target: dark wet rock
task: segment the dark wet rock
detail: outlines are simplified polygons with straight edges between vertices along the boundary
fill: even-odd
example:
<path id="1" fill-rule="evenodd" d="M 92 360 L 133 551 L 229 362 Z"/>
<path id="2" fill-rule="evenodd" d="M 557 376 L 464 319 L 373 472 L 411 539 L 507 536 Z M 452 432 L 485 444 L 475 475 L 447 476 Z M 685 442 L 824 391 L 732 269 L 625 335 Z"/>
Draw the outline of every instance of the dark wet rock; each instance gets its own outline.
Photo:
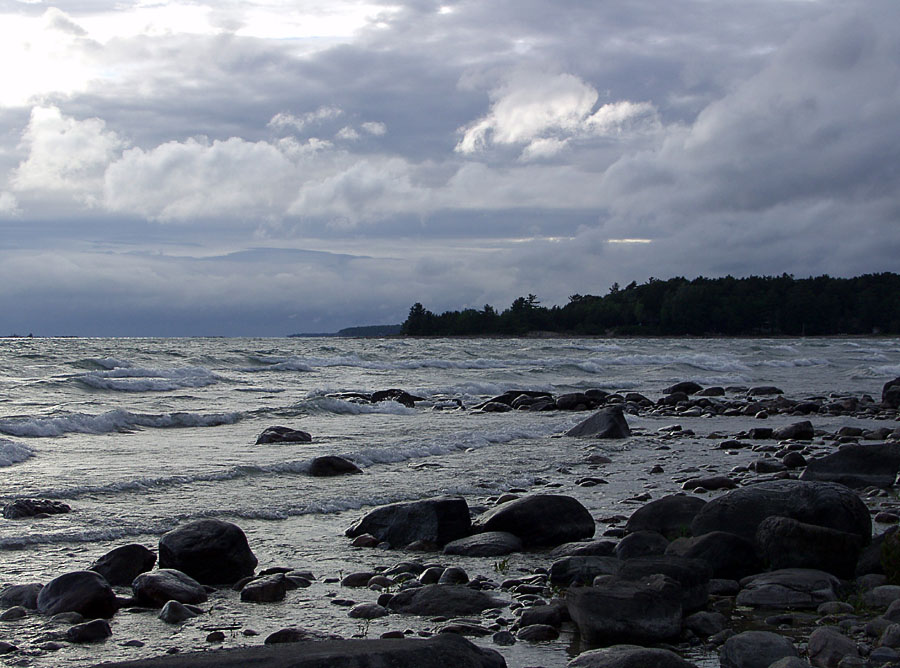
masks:
<path id="1" fill-rule="evenodd" d="M 784 609 L 816 609 L 821 603 L 837 600 L 836 592 L 841 582 L 834 576 L 823 571 L 793 568 L 779 570 L 748 577 L 741 581 L 743 587 L 736 600 L 737 604 L 757 608 Z"/>
<path id="2" fill-rule="evenodd" d="M 685 627 L 699 637 L 704 638 L 714 635 L 722 631 L 728 627 L 728 619 L 722 614 L 718 612 L 698 611 L 684 618 L 683 623 Z"/>
<path id="3" fill-rule="evenodd" d="M 816 629 L 810 636 L 807 649 L 810 661 L 814 665 L 821 668 L 837 668 L 842 659 L 847 656 L 858 657 L 859 655 L 856 642 L 833 628 L 824 627 Z"/>
<path id="4" fill-rule="evenodd" d="M 444 554 L 484 557 L 505 555 L 521 551 L 523 547 L 522 542 L 517 536 L 507 532 L 491 531 L 458 539 L 447 544 L 443 550 Z"/>
<path id="5" fill-rule="evenodd" d="M 152 572 L 139 575 L 132 583 L 132 589 L 136 598 L 141 604 L 153 607 L 161 607 L 167 602 L 172 600 L 187 604 L 195 604 L 205 602 L 207 598 L 206 590 L 201 584 L 183 572 L 173 569 L 159 569 Z"/>
<path id="6" fill-rule="evenodd" d="M 747 437 L 753 440 L 766 440 L 774 438 L 774 428 L 770 427 L 757 427 L 749 429 Z"/>
<path id="7" fill-rule="evenodd" d="M 619 542 L 615 549 L 615 553 L 618 558 L 622 560 L 630 559 L 652 555 L 660 555 L 664 554 L 669 544 L 669 540 L 661 534 L 655 531 L 643 530 L 628 534 Z"/>
<path id="8" fill-rule="evenodd" d="M 362 473 L 362 470 L 352 462 L 342 457 L 331 455 L 316 457 L 311 461 L 308 473 L 312 476 L 317 477 L 327 477 L 351 474 L 357 474 Z"/>
<path id="9" fill-rule="evenodd" d="M 348 612 L 348 616 L 352 618 L 365 619 L 374 619 L 386 616 L 390 614 L 388 609 L 376 603 L 362 603 L 355 606 Z"/>
<path id="10" fill-rule="evenodd" d="M 557 547 L 550 551 L 549 557 L 555 559 L 568 556 L 611 556 L 615 555 L 616 542 L 608 540 L 596 540 L 592 541 L 581 541 L 566 543 Z"/>
<path id="11" fill-rule="evenodd" d="M 757 387 L 752 387 L 746 392 L 750 396 L 763 396 L 782 395 L 783 391 L 777 387 L 771 386 L 755 386 Z"/>
<path id="12" fill-rule="evenodd" d="M 577 587 L 570 589 L 566 600 L 570 617 L 576 625 L 584 641 L 593 644 L 605 644 L 617 642 L 660 642 L 676 637 L 680 633 L 682 616 L 681 587 L 674 580 L 662 575 L 653 575 L 639 582 L 622 580 L 614 576 L 609 576 L 589 587 Z"/>
<path id="13" fill-rule="evenodd" d="M 445 568 L 437 582 L 438 585 L 461 585 L 469 582 L 469 577 L 465 570 L 459 567 L 451 567 L 453 566 Z"/>
<path id="14" fill-rule="evenodd" d="M 862 538 L 858 535 L 797 521 L 786 517 L 770 516 L 761 522 L 756 531 L 756 543 L 759 554 L 769 565 L 771 569 L 794 568 L 808 568 L 822 570 L 843 578 L 852 578 L 855 572 L 857 563 L 862 547 Z"/>
<path id="15" fill-rule="evenodd" d="M 517 623 L 519 627 L 524 627 L 537 624 L 551 626 L 558 629 L 562 624 L 565 618 L 568 619 L 568 613 L 563 603 L 560 605 L 539 605 L 525 608 L 519 618 Z"/>
<path id="16" fill-rule="evenodd" d="M 10 585 L 4 588 L 0 594 L 0 607 L 6 608 L 14 606 L 19 606 L 33 610 L 37 608 L 37 598 L 43 586 L 40 582 L 20 585 Z"/>
<path id="17" fill-rule="evenodd" d="M 342 578 L 340 583 L 342 587 L 364 587 L 368 586 L 369 580 L 377 574 L 372 571 L 361 571 L 348 574 Z"/>
<path id="18" fill-rule="evenodd" d="M 787 469 L 795 469 L 807 466 L 808 462 L 806 458 L 798 452 L 792 451 L 785 454 L 781 459 L 782 462 Z"/>
<path id="19" fill-rule="evenodd" d="M 775 480 L 740 488 L 729 492 L 707 503 L 696 516 L 691 526 L 692 533 L 697 536 L 714 531 L 728 531 L 754 541 L 757 527 L 767 517 L 774 515 L 789 517 L 798 521 L 827 527 L 860 535 L 866 543 L 871 535 L 871 519 L 867 508 L 857 494 L 844 486 L 832 483 L 791 480 Z"/>
<path id="20" fill-rule="evenodd" d="M 289 643 L 331 640 L 341 640 L 340 636 L 302 628 L 291 627 L 278 630 L 266 637 L 264 644 L 268 645 Z"/>
<path id="21" fill-rule="evenodd" d="M 792 642 L 787 638 L 778 634 L 764 631 L 746 631 L 730 637 L 722 647 L 719 655 L 721 668 L 767 668 L 777 660 L 787 657 L 797 657 L 798 653 Z"/>
<path id="22" fill-rule="evenodd" d="M 506 647 L 514 645 L 516 641 L 515 637 L 508 631 L 499 631 L 493 634 L 492 639 L 495 645 Z"/>
<path id="23" fill-rule="evenodd" d="M 137 544 L 128 544 L 114 549 L 97 559 L 88 569 L 101 574 L 112 586 L 130 586 L 133 580 L 140 574 L 151 570 L 156 563 L 157 555 L 144 546 Z"/>
<path id="24" fill-rule="evenodd" d="M 857 564 L 856 576 L 860 576 L 870 574 L 884 574 L 884 567 L 882 561 L 882 551 L 885 541 L 900 529 L 896 526 L 888 529 L 884 532 L 875 536 L 870 544 L 864 548 L 859 557 Z"/>
<path id="25" fill-rule="evenodd" d="M 73 643 L 82 644 L 100 642 L 108 638 L 112 635 L 112 631 L 108 622 L 104 619 L 96 619 L 91 621 L 73 626 L 68 629 L 66 633 L 66 639 Z"/>
<path id="26" fill-rule="evenodd" d="M 688 479 L 682 484 L 682 488 L 686 490 L 694 490 L 700 488 L 711 491 L 726 489 L 734 489 L 738 487 L 737 483 L 729 477 L 724 475 L 715 475 L 713 476 L 697 477 Z"/>
<path id="27" fill-rule="evenodd" d="M 781 460 L 771 457 L 763 457 L 750 463 L 749 468 L 753 471 L 759 474 L 775 473 L 787 470 L 787 468 Z"/>
<path id="28" fill-rule="evenodd" d="M 702 389 L 695 394 L 701 397 L 719 397 L 725 395 L 725 389 L 720 386 L 713 386 Z"/>
<path id="29" fill-rule="evenodd" d="M 480 412 L 489 413 L 496 412 L 500 413 L 509 412 L 514 409 L 508 404 L 497 402 L 488 402 L 473 410 L 473 412 Z"/>
<path id="30" fill-rule="evenodd" d="M 159 567 L 179 570 L 205 585 L 232 584 L 242 578 L 253 574 L 258 562 L 249 546 L 244 532 L 235 524 L 215 519 L 200 519 L 164 534 L 159 541 Z"/>
<path id="31" fill-rule="evenodd" d="M 91 571 L 77 571 L 64 574 L 52 580 L 42 588 L 37 598 L 37 610 L 46 615 L 53 615 L 63 612 L 76 612 L 87 618 L 111 618 L 117 609 L 115 594 L 107 581 L 100 575 Z"/>
<path id="32" fill-rule="evenodd" d="M 704 607 L 708 601 L 711 570 L 706 562 L 699 560 L 673 556 L 645 557 L 631 559 L 623 563 L 618 573 L 618 577 L 623 580 L 640 581 L 655 574 L 662 574 L 676 581 L 681 586 L 682 608 L 686 611 L 693 611 Z"/>
<path id="33" fill-rule="evenodd" d="M 428 616 L 440 615 L 450 617 L 478 614 L 485 610 L 504 606 L 504 602 L 484 592 L 462 585 L 449 585 L 433 584 L 401 591 L 389 602 L 389 609 L 400 613 Z"/>
<path id="34" fill-rule="evenodd" d="M 814 437 L 814 428 L 810 421 L 801 421 L 774 430 L 773 437 L 780 440 L 812 440 Z"/>
<path id="35" fill-rule="evenodd" d="M 58 501 L 42 499 L 19 499 L 7 504 L 3 508 L 3 517 L 7 519 L 18 519 L 43 515 L 48 515 L 69 513 L 72 509 L 66 504 Z"/>
<path id="36" fill-rule="evenodd" d="M 586 438 L 596 438 L 609 439 L 626 438 L 632 434 L 625 419 L 623 409 L 619 405 L 614 405 L 603 408 L 587 419 L 566 432 L 566 436 Z"/>
<path id="37" fill-rule="evenodd" d="M 825 457 L 809 460 L 806 469 L 800 476 L 800 480 L 813 480 L 839 483 L 852 488 L 875 487 L 887 488 L 893 485 L 900 470 L 900 445 L 886 443 L 866 445 L 847 445 Z"/>
<path id="38" fill-rule="evenodd" d="M 738 535 L 716 530 L 698 537 L 681 539 L 678 545 L 672 544 L 667 551 L 683 557 L 701 560 L 708 564 L 714 578 L 736 580 L 762 571 L 763 565 L 758 556 L 754 542 Z"/>
<path id="39" fill-rule="evenodd" d="M 438 497 L 438 498 L 391 504 L 376 508 L 368 513 L 346 531 L 346 535 L 351 538 L 367 533 L 396 547 L 404 546 L 419 540 L 427 541 L 440 546 L 469 535 L 472 529 L 468 505 L 462 497 Z"/>
<path id="40" fill-rule="evenodd" d="M 312 438 L 310 434 L 304 431 L 291 429 L 291 428 L 280 426 L 273 426 L 265 429 L 258 437 L 256 444 L 304 443 L 311 442 Z"/>
<path id="41" fill-rule="evenodd" d="M 0 621 L 13 621 L 21 619 L 28 615 L 28 610 L 22 606 L 13 606 L 5 610 L 0 616 Z"/>
<path id="42" fill-rule="evenodd" d="M 284 574 L 275 574 L 264 577 L 249 582 L 241 591 L 241 601 L 266 603 L 284 600 L 288 587 L 287 581 Z"/>
<path id="43" fill-rule="evenodd" d="M 117 663 L 104 664 L 104 668 L 183 668 L 188 665 L 194 668 L 245 668 L 249 666 L 264 666 L 271 668 L 370 668 L 377 666 L 396 668 L 504 668 L 506 664 L 500 654 L 493 650 L 480 648 L 461 636 L 448 633 L 425 639 L 394 639 L 330 640 L 304 644 L 301 651 L 290 644 L 279 644 L 193 653 L 180 653 L 175 655 Z"/>
<path id="44" fill-rule="evenodd" d="M 549 580 L 552 585 L 563 587 L 568 587 L 574 585 L 590 585 L 596 577 L 603 575 L 615 575 L 623 563 L 618 558 L 610 556 L 572 556 L 560 559 L 552 563 L 549 574 Z"/>
<path id="45" fill-rule="evenodd" d="M 505 503 L 486 512 L 475 521 L 476 528 L 482 531 L 501 531 L 511 533 L 519 537 L 525 547 L 554 547 L 564 543 L 593 537 L 595 530 L 595 522 L 589 511 L 575 498 L 562 495 L 536 494 Z"/>
<path id="46" fill-rule="evenodd" d="M 587 410 L 596 406 L 597 404 L 583 393 L 578 392 L 574 393 L 569 393 L 558 396 L 555 401 L 555 405 L 558 410 L 570 411 L 581 410 Z"/>
<path id="47" fill-rule="evenodd" d="M 174 624 L 178 624 L 183 622 L 200 614 L 201 610 L 195 606 L 191 605 L 187 605 L 175 600 L 170 600 L 164 604 L 158 615 L 159 619 L 167 623 Z"/>
<path id="48" fill-rule="evenodd" d="M 883 406 L 895 409 L 900 408 L 900 377 L 899 377 L 889 381 L 883 386 L 881 398 Z"/>
<path id="49" fill-rule="evenodd" d="M 392 388 L 394 389 L 381 390 L 372 393 L 370 399 L 372 403 L 377 403 L 385 401 L 394 401 L 408 408 L 414 407 L 415 402 L 424 400 L 424 398 L 413 395 L 401 389 Z"/>
<path id="50" fill-rule="evenodd" d="M 670 540 L 688 534 L 693 519 L 706 502 L 698 497 L 682 494 L 672 494 L 650 502 L 635 511 L 627 521 L 625 528 L 628 533 L 633 533 L 639 531 L 656 531 Z"/>
<path id="51" fill-rule="evenodd" d="M 663 390 L 663 394 L 683 393 L 687 395 L 694 394 L 701 391 L 704 388 L 699 384 L 692 381 L 683 381 L 670 386 Z"/>
<path id="52" fill-rule="evenodd" d="M 82 623 L 85 621 L 85 616 L 78 612 L 72 611 L 67 611 L 54 614 L 50 617 L 50 621 L 55 624 L 65 624 L 74 625 Z"/>
<path id="53" fill-rule="evenodd" d="M 484 402 L 473 407 L 472 411 L 483 410 L 487 404 L 497 404 L 506 406 L 511 409 L 516 402 L 525 399 L 547 399 L 552 400 L 552 396 L 548 392 L 521 390 L 511 390 L 499 395 L 491 398 Z"/>
<path id="54" fill-rule="evenodd" d="M 536 642 L 552 641 L 559 637 L 559 633 L 557 629 L 552 626 L 543 624 L 532 624 L 534 625 L 523 626 L 516 632 L 516 638 L 521 641 Z"/>
<path id="55" fill-rule="evenodd" d="M 480 624 L 464 620 L 458 620 L 446 623 L 438 628 L 438 633 L 452 633 L 464 636 L 481 637 L 487 636 L 492 634 L 492 630 Z"/>
<path id="56" fill-rule="evenodd" d="M 696 668 L 695 664 L 688 662 L 670 650 L 620 644 L 605 648 L 597 649 L 584 652 L 567 664 L 567 668 Z"/>
<path id="57" fill-rule="evenodd" d="M 873 608 L 882 609 L 887 608 L 900 598 L 900 586 L 896 585 L 889 585 L 885 584 L 874 587 L 863 594 L 863 603 L 867 606 Z"/>

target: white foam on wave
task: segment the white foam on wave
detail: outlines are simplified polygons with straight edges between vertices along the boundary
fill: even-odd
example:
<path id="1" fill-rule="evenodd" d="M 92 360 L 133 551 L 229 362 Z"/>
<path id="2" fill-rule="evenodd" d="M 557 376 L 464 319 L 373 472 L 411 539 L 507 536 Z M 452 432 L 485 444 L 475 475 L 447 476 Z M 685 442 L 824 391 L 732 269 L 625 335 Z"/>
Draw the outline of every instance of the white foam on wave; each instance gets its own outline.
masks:
<path id="1" fill-rule="evenodd" d="M 0 439 L 0 467 L 8 467 L 27 460 L 35 455 L 34 450 L 28 446 L 4 439 Z"/>
<path id="2" fill-rule="evenodd" d="M 192 367 L 168 369 L 132 368 L 115 368 L 103 371 L 95 371 L 76 377 L 77 381 L 96 389 L 130 392 L 165 391 L 209 386 L 220 381 L 221 377 L 202 367 Z"/>
<path id="3" fill-rule="evenodd" d="M 96 368 L 108 370 L 119 368 L 128 368 L 132 366 L 132 364 L 126 361 L 111 357 L 105 358 L 88 358 L 79 361 L 76 365 L 88 368 Z"/>
<path id="4" fill-rule="evenodd" d="M 205 427 L 236 423 L 243 417 L 241 413 L 226 413 L 200 414 L 185 412 L 179 412 L 163 414 L 141 414 L 120 409 L 94 415 L 78 413 L 63 416 L 40 418 L 11 418 L 0 420 L 0 433 L 21 437 L 55 437 L 70 433 L 101 434 L 129 430 L 141 427 L 158 428 Z"/>
<path id="5" fill-rule="evenodd" d="M 244 367 L 239 370 L 250 373 L 274 371 L 282 371 L 289 372 L 293 371 L 300 372 L 310 372 L 314 371 L 313 367 L 298 358 L 279 358 L 275 360 L 271 360 L 256 358 L 261 362 L 262 366 Z"/>
<path id="6" fill-rule="evenodd" d="M 300 406 L 314 411 L 344 415 L 379 414 L 408 415 L 414 415 L 416 412 L 414 408 L 409 408 L 395 401 L 384 401 L 371 404 L 348 401 L 334 397 L 320 396 L 312 396 L 301 402 Z"/>
<path id="7" fill-rule="evenodd" d="M 813 367 L 811 366 L 829 366 L 830 362 L 826 359 L 816 358 L 796 358 L 798 359 L 778 360 L 765 360 L 753 363 L 753 366 L 760 366 L 782 368 Z"/>
<path id="8" fill-rule="evenodd" d="M 888 378 L 892 378 L 900 376 L 900 364 L 896 365 L 887 365 L 870 367 L 875 374 Z"/>

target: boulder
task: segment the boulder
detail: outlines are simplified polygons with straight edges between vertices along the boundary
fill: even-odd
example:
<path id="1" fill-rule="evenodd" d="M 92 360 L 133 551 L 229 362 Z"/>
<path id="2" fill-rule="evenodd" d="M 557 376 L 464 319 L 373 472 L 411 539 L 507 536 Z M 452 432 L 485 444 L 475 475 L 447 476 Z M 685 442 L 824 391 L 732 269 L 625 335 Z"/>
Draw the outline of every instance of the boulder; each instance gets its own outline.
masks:
<path id="1" fill-rule="evenodd" d="M 139 603 L 153 607 L 161 607 L 167 602 L 171 600 L 186 604 L 195 604 L 205 602 L 207 598 L 206 590 L 201 584 L 183 572 L 172 569 L 160 569 L 155 571 L 139 575 L 132 583 L 132 590 Z"/>
<path id="2" fill-rule="evenodd" d="M 464 585 L 431 584 L 420 587 L 402 590 L 391 599 L 387 607 L 391 610 L 402 613 L 425 616 L 445 616 L 450 617 L 476 615 L 487 609 L 503 607 L 505 603 L 482 591 L 475 590 Z"/>
<path id="3" fill-rule="evenodd" d="M 807 650 L 811 664 L 820 668 L 837 668 L 842 658 L 846 656 L 859 657 L 859 653 L 856 642 L 833 628 L 824 627 L 814 630 L 809 638 Z"/>
<path id="4" fill-rule="evenodd" d="M 631 533 L 639 531 L 655 531 L 663 535 L 670 540 L 688 534 L 693 519 L 706 502 L 698 497 L 684 494 L 672 494 L 650 502 L 635 511 L 628 520 L 625 527 L 626 532 Z"/>
<path id="5" fill-rule="evenodd" d="M 721 648 L 719 656 L 721 668 L 767 668 L 774 662 L 786 657 L 797 657 L 798 653 L 792 642 L 787 638 L 775 633 L 763 631 L 745 631 L 729 638 Z"/>
<path id="6" fill-rule="evenodd" d="M 200 519 L 164 534 L 159 541 L 159 567 L 181 571 L 203 584 L 232 584 L 243 578 L 254 574 L 258 561 L 249 546 L 244 532 L 235 524 L 215 519 Z"/>
<path id="7" fill-rule="evenodd" d="M 170 624 L 179 624 L 200 614 L 200 609 L 192 605 L 186 605 L 178 601 L 171 600 L 165 603 L 159 613 L 158 618 L 163 621 Z"/>
<path id="8" fill-rule="evenodd" d="M 500 556 L 521 551 L 523 547 L 522 542 L 517 536 L 507 532 L 491 531 L 458 539 L 447 544 L 443 550 L 444 554 L 481 557 Z"/>
<path id="9" fill-rule="evenodd" d="M 416 401 L 424 401 L 424 398 L 413 395 L 401 389 L 391 388 L 393 389 L 382 390 L 376 391 L 371 394 L 371 403 L 377 403 L 387 401 L 394 401 L 408 408 L 413 408 Z"/>
<path id="10" fill-rule="evenodd" d="M 814 437 L 814 428 L 810 421 L 801 421 L 774 430 L 773 437 L 780 440 L 812 440 Z"/>
<path id="11" fill-rule="evenodd" d="M 900 555 L 896 549 L 898 537 L 891 538 L 900 528 L 894 525 L 884 532 L 873 537 L 872 541 L 861 553 L 857 563 L 856 576 L 871 574 L 881 574 L 885 572 L 884 568 L 883 557 L 888 559 L 891 567 L 896 571 L 900 571 L 900 563 L 897 559 Z M 889 540 L 887 549 L 884 545 Z M 883 553 L 884 548 L 888 551 Z"/>
<path id="12" fill-rule="evenodd" d="M 556 639 L 560 636 L 558 630 L 552 626 L 543 624 L 534 624 L 521 627 L 516 634 L 516 639 L 524 641 L 537 642 L 551 641 Z"/>
<path id="13" fill-rule="evenodd" d="M 458 634 L 443 633 L 427 639 L 386 639 L 326 640 L 303 644 L 301 649 L 292 643 L 269 644 L 261 646 L 220 650 L 209 652 L 180 653 L 152 658 L 102 664 L 104 668 L 183 668 L 188 665 L 194 668 L 245 668 L 249 666 L 264 666 L 271 668 L 369 668 L 376 666 L 388 666 L 395 668 L 505 668 L 506 664 L 501 655 L 494 650 L 480 648 Z"/>
<path id="14" fill-rule="evenodd" d="M 572 556 L 563 558 L 552 563 L 550 568 L 549 581 L 553 586 L 568 587 L 575 585 L 590 585 L 596 577 L 603 575 L 616 575 L 623 564 L 617 557 L 603 556 Z"/>
<path id="15" fill-rule="evenodd" d="M 4 588 L 0 594 L 0 607 L 7 608 L 15 606 L 19 606 L 33 610 L 37 608 L 37 598 L 43 586 L 40 582 L 21 585 L 10 585 Z"/>
<path id="16" fill-rule="evenodd" d="M 569 393 L 558 396 L 555 401 L 555 405 L 558 410 L 570 411 L 581 410 L 587 410 L 596 406 L 596 402 L 580 392 L 575 393 Z"/>
<path id="17" fill-rule="evenodd" d="M 669 540 L 661 534 L 655 531 L 637 531 L 624 536 L 615 549 L 615 554 L 619 559 L 624 560 L 653 555 L 660 555 L 664 554 L 669 544 Z"/>
<path id="18" fill-rule="evenodd" d="M 622 407 L 617 405 L 612 405 L 599 410 L 593 415 L 569 430 L 564 435 L 573 437 L 610 439 L 625 438 L 632 434 L 625 419 Z"/>
<path id="19" fill-rule="evenodd" d="M 623 644 L 584 652 L 567 664 L 567 668 L 696 668 L 695 664 L 688 662 L 670 650 Z"/>
<path id="20" fill-rule="evenodd" d="M 699 384 L 692 381 L 682 381 L 670 386 L 663 390 L 663 394 L 683 393 L 687 395 L 694 394 L 701 391 L 704 388 Z"/>
<path id="21" fill-rule="evenodd" d="M 799 479 L 840 483 L 852 488 L 860 488 L 872 486 L 886 488 L 892 487 L 900 469 L 900 445 L 888 443 L 865 445 L 847 445 L 826 456 L 807 461 L 807 466 Z"/>
<path id="22" fill-rule="evenodd" d="M 304 431 L 296 430 L 287 427 L 279 426 L 273 426 L 265 429 L 258 437 L 256 444 L 269 444 L 290 443 L 311 442 L 312 438 L 310 434 Z"/>
<path id="23" fill-rule="evenodd" d="M 241 601 L 250 602 L 275 602 L 284 600 L 288 587 L 288 583 L 283 573 L 274 574 L 254 580 L 246 584 L 241 590 Z"/>
<path id="24" fill-rule="evenodd" d="M 895 409 L 900 408 L 900 376 L 884 384 L 882 392 L 882 404 L 886 407 Z"/>
<path id="25" fill-rule="evenodd" d="M 518 627 L 524 627 L 537 624 L 550 626 L 558 629 L 562 624 L 564 620 L 564 613 L 568 614 L 563 603 L 559 605 L 540 605 L 528 607 L 523 609 L 517 623 Z"/>
<path id="26" fill-rule="evenodd" d="M 754 542 L 738 535 L 721 531 L 714 531 L 698 537 L 681 539 L 670 545 L 666 551 L 683 557 L 702 560 L 710 566 L 713 578 L 738 580 L 752 574 L 759 573 L 763 567 L 762 561 L 759 559 Z"/>
<path id="27" fill-rule="evenodd" d="M 275 645 L 279 644 L 304 642 L 331 640 L 341 640 L 340 636 L 309 629 L 293 627 L 288 627 L 274 632 L 267 636 L 264 642 L 267 645 Z"/>
<path id="28" fill-rule="evenodd" d="M 359 474 L 363 471 L 352 462 L 342 457 L 330 455 L 317 457 L 311 461 L 308 473 L 312 476 L 317 477 L 327 477 L 350 474 Z"/>
<path id="29" fill-rule="evenodd" d="M 69 513 L 71 509 L 67 504 L 58 501 L 42 499 L 19 499 L 7 504 L 3 508 L 3 517 L 7 519 L 17 519 L 37 516 Z"/>
<path id="30" fill-rule="evenodd" d="M 112 586 L 129 586 L 137 576 L 152 569 L 156 562 L 157 557 L 152 551 L 142 545 L 136 544 L 129 544 L 115 548 L 98 559 L 87 569 L 101 574 Z"/>
<path id="31" fill-rule="evenodd" d="M 552 558 L 559 558 L 569 556 L 613 556 L 615 553 L 616 541 L 605 540 L 581 541 L 566 543 L 557 547 L 550 551 L 549 556 Z"/>
<path id="32" fill-rule="evenodd" d="M 858 534 L 850 533 L 802 522 L 789 518 L 771 515 L 759 524 L 756 534 L 756 543 L 759 554 L 771 569 L 796 568 L 817 569 L 831 573 L 841 578 L 850 578 L 854 576 L 858 560 L 862 547 L 862 539 Z"/>
<path id="33" fill-rule="evenodd" d="M 569 615 L 577 627 L 584 642 L 599 645 L 627 642 L 650 643 L 664 641 L 677 637 L 681 629 L 682 607 L 682 591 L 677 582 L 663 575 L 653 575 L 640 581 L 627 581 L 614 576 L 608 576 L 591 587 L 577 587 L 570 589 L 566 599 Z"/>
<path id="34" fill-rule="evenodd" d="M 417 541 L 426 541 L 442 546 L 454 540 L 468 536 L 471 532 L 471 522 L 468 505 L 462 497 L 439 497 L 409 502 L 396 503 L 378 507 L 368 513 L 346 531 L 346 535 L 351 538 L 364 534 L 371 534 L 379 540 L 388 542 L 391 546 L 402 547 Z"/>
<path id="35" fill-rule="evenodd" d="M 361 619 L 374 619 L 386 616 L 390 614 L 388 609 L 376 603 L 362 603 L 355 606 L 349 611 L 348 616 L 352 618 Z"/>
<path id="36" fill-rule="evenodd" d="M 104 619 L 94 619 L 94 620 L 73 626 L 68 629 L 66 633 L 66 639 L 73 643 L 80 644 L 100 642 L 113 635 L 109 623 Z"/>
<path id="37" fill-rule="evenodd" d="M 116 596 L 108 582 L 100 575 L 91 571 L 75 571 L 60 576 L 52 580 L 40 590 L 37 599 L 37 610 L 44 615 L 53 615 L 64 612 L 77 612 L 85 618 L 111 618 L 117 609 Z"/>
<path id="38" fill-rule="evenodd" d="M 711 574 L 711 570 L 707 564 L 700 560 L 671 556 L 645 557 L 631 559 L 623 563 L 618 572 L 618 577 L 623 580 L 640 581 L 655 574 L 662 574 L 676 581 L 681 586 L 682 606 L 684 611 L 695 611 L 706 606 L 709 596 L 709 582 Z"/>
<path id="39" fill-rule="evenodd" d="M 834 576 L 826 572 L 810 569 L 791 568 L 778 570 L 749 577 L 741 581 L 742 589 L 736 599 L 736 604 L 756 608 L 785 609 L 815 609 L 822 603 L 837 600 L 836 592 L 841 582 Z"/>
<path id="40" fill-rule="evenodd" d="M 860 535 L 866 544 L 870 540 L 872 524 L 868 509 L 856 493 L 844 486 L 833 483 L 793 480 L 786 479 L 765 482 L 733 490 L 707 503 L 696 515 L 690 528 L 695 537 L 714 531 L 727 531 L 754 541 L 757 528 L 764 519 L 773 515 L 788 517 L 803 522 L 831 528 Z"/>
<path id="41" fill-rule="evenodd" d="M 486 512 L 476 520 L 476 528 L 482 531 L 501 531 L 511 533 L 519 537 L 525 547 L 554 547 L 564 543 L 593 537 L 595 530 L 595 522 L 589 511 L 575 498 L 563 495 L 537 494 L 517 499 L 500 505 Z"/>

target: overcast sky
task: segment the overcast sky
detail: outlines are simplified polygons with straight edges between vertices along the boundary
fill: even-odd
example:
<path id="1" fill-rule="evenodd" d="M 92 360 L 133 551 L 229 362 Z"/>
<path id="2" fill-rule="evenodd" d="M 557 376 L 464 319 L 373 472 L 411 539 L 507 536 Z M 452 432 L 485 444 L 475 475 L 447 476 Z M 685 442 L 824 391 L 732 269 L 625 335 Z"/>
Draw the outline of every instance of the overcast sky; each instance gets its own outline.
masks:
<path id="1" fill-rule="evenodd" d="M 605 294 L 611 284 L 658 277 L 779 274 L 847 276 L 900 269 L 900 3 L 895 0 L 396 0 L 195 0 L 0 0 L 0 334 L 83 335 L 278 335 L 402 321 L 417 300 L 435 311 L 492 305 L 502 310 L 517 296 L 535 293 L 544 304 L 564 304 L 572 293 Z"/>

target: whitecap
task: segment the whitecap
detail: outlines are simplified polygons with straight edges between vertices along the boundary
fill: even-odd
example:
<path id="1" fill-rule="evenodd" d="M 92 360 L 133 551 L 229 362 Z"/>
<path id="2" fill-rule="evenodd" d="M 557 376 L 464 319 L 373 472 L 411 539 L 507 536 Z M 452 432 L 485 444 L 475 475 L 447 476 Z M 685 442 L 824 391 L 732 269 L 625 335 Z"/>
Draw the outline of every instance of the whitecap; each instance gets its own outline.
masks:
<path id="1" fill-rule="evenodd" d="M 9 418 L 0 420 L 0 433 L 21 437 L 55 437 L 70 433 L 99 434 L 130 430 L 139 427 L 166 428 L 214 426 L 237 423 L 242 417 L 242 413 L 226 413 L 200 414 L 185 412 L 179 412 L 164 414 L 139 414 L 119 409 L 96 415 L 77 413 L 62 416 L 35 418 Z"/>
<path id="2" fill-rule="evenodd" d="M 4 439 L 0 439 L 0 467 L 7 467 L 25 461 L 35 455 L 34 450 L 28 446 Z"/>
<path id="3" fill-rule="evenodd" d="M 126 367 L 90 372 L 77 377 L 77 381 L 95 389 L 129 392 L 170 391 L 186 388 L 195 388 L 209 386 L 220 381 L 221 377 L 202 367 L 193 367 L 170 369 L 155 369 Z"/>

